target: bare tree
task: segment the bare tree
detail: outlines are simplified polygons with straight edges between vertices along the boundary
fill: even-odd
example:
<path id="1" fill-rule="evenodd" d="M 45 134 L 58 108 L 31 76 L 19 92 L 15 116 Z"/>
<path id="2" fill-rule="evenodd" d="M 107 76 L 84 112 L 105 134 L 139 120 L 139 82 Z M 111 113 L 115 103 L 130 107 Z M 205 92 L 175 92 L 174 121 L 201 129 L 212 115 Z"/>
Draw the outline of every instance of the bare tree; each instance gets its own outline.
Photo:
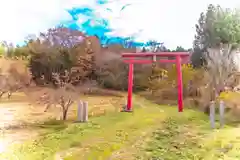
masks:
<path id="1" fill-rule="evenodd" d="M 32 96 L 33 100 L 38 102 L 40 104 L 46 105 L 45 106 L 44 112 L 48 112 L 46 111 L 51 107 L 55 107 L 59 106 L 61 107 L 62 115 L 62 119 L 65 120 L 67 119 L 67 115 L 70 107 L 71 107 L 73 103 L 79 99 L 79 95 L 77 91 L 75 86 L 73 86 L 71 80 L 70 81 L 70 76 L 68 71 L 64 71 L 66 72 L 62 75 L 61 75 L 58 73 L 53 73 L 53 77 L 56 82 L 54 85 L 55 86 L 48 86 L 40 91 L 34 94 L 28 96 Z M 29 93 L 30 92 L 26 93 L 29 94 Z"/>
<path id="2" fill-rule="evenodd" d="M 218 47 L 208 49 L 208 53 L 206 55 L 207 66 L 206 67 L 206 75 L 209 81 L 208 86 L 209 87 L 213 89 L 212 98 L 214 100 L 223 91 L 229 80 L 233 77 L 236 70 L 236 59 L 235 59 L 237 51 L 231 44 L 222 44 Z"/>
<path id="3" fill-rule="evenodd" d="M 1 78 L 0 89 L 0 96 L 1 98 L 4 94 L 8 94 L 8 100 L 11 97 L 12 93 L 17 92 L 22 86 L 20 81 L 19 80 L 15 80 L 15 78 L 11 75 L 1 75 L 0 78 L 1 76 L 0 80 Z"/>

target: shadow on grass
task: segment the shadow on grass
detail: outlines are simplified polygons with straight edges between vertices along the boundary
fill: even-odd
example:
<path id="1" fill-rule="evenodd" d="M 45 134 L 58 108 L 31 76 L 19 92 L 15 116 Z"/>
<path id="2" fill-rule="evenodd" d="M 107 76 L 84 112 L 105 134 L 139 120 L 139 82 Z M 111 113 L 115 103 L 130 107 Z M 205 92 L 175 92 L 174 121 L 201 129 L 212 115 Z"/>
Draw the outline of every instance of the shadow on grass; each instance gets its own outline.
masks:
<path id="1" fill-rule="evenodd" d="M 117 91 L 113 90 L 110 90 L 98 88 L 94 88 L 96 89 L 87 90 L 83 92 L 84 95 L 93 96 L 105 96 L 120 97 L 118 98 L 124 97 L 124 93 L 116 90 Z"/>
<path id="2" fill-rule="evenodd" d="M 49 119 L 45 121 L 44 122 L 35 124 L 31 124 L 30 127 L 34 128 L 45 129 L 55 131 L 59 131 L 64 129 L 68 127 L 69 122 L 68 121 L 58 120 L 53 119 Z"/>
<path id="3" fill-rule="evenodd" d="M 232 127 L 239 127 L 240 125 L 240 119 L 238 118 L 236 118 L 227 116 L 226 115 L 224 124 Z"/>
<path id="4" fill-rule="evenodd" d="M 67 121 L 52 119 L 48 119 L 43 122 L 29 123 L 25 122 L 18 124 L 9 125 L 2 128 L 0 129 L 5 130 L 13 130 L 17 132 L 17 130 L 25 129 L 30 130 L 34 129 L 35 130 L 44 130 L 43 134 L 44 133 L 55 132 L 63 130 L 67 128 L 70 123 L 74 123 L 71 121 L 72 122 Z"/>

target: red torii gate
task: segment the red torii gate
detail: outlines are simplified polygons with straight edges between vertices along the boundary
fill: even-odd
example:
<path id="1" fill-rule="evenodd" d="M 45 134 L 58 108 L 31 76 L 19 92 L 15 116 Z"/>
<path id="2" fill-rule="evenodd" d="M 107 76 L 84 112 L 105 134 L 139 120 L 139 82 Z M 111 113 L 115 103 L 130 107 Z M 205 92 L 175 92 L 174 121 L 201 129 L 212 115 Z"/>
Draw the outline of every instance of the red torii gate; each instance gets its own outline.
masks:
<path id="1" fill-rule="evenodd" d="M 122 58 L 129 58 L 123 61 L 129 64 L 128 83 L 128 92 L 127 105 L 124 111 L 129 112 L 133 111 L 132 110 L 132 95 L 133 83 L 133 79 L 134 63 L 137 64 L 147 64 L 155 62 L 166 63 L 175 63 L 176 65 L 177 72 L 178 90 L 178 111 L 181 112 L 183 111 L 183 93 L 182 74 L 182 67 L 181 69 L 182 59 L 184 57 L 188 57 L 190 53 L 186 52 L 158 52 L 154 53 L 124 53 L 122 54 Z M 137 60 L 133 58 L 137 57 L 135 58 L 144 57 L 152 57 L 152 60 Z M 157 57 L 175 57 L 175 59 L 163 59 L 157 60 Z"/>

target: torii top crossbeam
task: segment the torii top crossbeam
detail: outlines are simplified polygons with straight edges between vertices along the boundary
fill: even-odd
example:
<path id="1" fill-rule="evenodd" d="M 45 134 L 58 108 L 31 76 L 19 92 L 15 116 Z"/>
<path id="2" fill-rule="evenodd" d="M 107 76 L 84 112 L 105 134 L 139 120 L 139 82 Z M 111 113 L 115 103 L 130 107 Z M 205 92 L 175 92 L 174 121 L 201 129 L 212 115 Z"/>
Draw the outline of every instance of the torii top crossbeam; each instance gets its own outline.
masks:
<path id="1" fill-rule="evenodd" d="M 132 111 L 132 98 L 133 78 L 133 64 L 136 63 L 144 64 L 156 62 L 165 63 L 175 63 L 176 65 L 177 70 L 178 86 L 178 111 L 181 112 L 183 111 L 183 90 L 182 77 L 182 73 L 181 64 L 182 58 L 187 57 L 190 55 L 189 52 L 151 52 L 143 53 L 124 53 L 122 54 L 122 58 L 129 58 L 123 61 L 129 64 L 128 83 L 128 97 L 127 106 L 125 110 L 125 111 L 129 112 Z M 175 57 L 175 59 L 164 59 L 156 60 L 156 57 Z M 152 57 L 152 60 L 137 59 L 137 60 L 133 58 L 138 58 L 140 57 Z"/>
<path id="2" fill-rule="evenodd" d="M 174 57 L 179 56 L 184 57 L 189 56 L 189 52 L 146 52 L 142 53 L 124 53 L 123 52 L 122 57 L 149 57 L 153 56 L 168 57 Z"/>

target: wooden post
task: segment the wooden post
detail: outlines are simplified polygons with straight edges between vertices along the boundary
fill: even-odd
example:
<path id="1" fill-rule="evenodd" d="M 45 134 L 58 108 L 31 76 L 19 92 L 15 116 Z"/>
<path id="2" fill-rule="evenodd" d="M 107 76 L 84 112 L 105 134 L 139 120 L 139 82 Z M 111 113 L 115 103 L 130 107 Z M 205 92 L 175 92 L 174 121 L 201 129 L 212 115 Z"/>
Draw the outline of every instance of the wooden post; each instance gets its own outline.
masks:
<path id="1" fill-rule="evenodd" d="M 213 101 L 211 101 L 209 109 L 210 110 L 209 115 L 210 113 L 209 117 L 210 115 L 210 120 L 211 128 L 214 129 L 215 127 L 215 102 Z"/>
<path id="2" fill-rule="evenodd" d="M 219 104 L 219 108 L 220 122 L 220 127 L 223 127 L 224 125 L 224 109 L 225 111 L 224 101 L 221 100 Z"/>

